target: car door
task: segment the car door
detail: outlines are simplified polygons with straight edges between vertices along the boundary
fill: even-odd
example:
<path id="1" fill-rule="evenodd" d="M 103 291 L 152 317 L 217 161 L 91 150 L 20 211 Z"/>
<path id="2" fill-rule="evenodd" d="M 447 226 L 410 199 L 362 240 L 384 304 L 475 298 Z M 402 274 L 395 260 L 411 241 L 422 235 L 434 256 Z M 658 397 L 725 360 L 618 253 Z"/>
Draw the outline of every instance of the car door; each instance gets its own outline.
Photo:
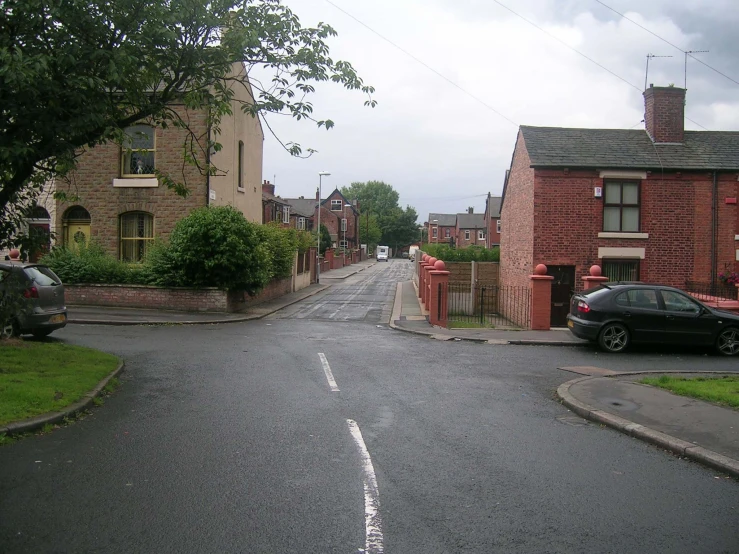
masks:
<path id="1" fill-rule="evenodd" d="M 660 293 L 665 309 L 665 331 L 667 339 L 670 343 L 691 344 L 711 344 L 718 324 L 718 319 L 711 313 L 703 309 L 701 305 L 687 295 L 674 290 L 660 289 Z"/>
<path id="2" fill-rule="evenodd" d="M 665 315 L 659 304 L 656 289 L 639 288 L 626 290 L 616 295 L 614 300 L 623 320 L 629 328 L 634 342 L 666 342 L 665 329 Z"/>

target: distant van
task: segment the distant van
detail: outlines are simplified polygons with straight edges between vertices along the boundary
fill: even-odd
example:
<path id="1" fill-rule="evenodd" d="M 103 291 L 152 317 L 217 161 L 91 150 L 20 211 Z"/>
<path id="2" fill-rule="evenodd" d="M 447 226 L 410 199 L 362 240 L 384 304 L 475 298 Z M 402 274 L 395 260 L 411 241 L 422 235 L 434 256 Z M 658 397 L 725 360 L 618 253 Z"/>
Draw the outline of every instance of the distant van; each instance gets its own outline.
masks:
<path id="1" fill-rule="evenodd" d="M 387 263 L 389 256 L 389 247 L 387 246 L 378 246 L 377 249 L 376 258 L 378 262 L 381 261 L 386 261 Z"/>
<path id="2" fill-rule="evenodd" d="M 411 245 L 409 249 L 409 259 L 412 261 L 416 260 L 415 259 L 416 254 L 419 249 L 419 247 L 415 245 Z"/>

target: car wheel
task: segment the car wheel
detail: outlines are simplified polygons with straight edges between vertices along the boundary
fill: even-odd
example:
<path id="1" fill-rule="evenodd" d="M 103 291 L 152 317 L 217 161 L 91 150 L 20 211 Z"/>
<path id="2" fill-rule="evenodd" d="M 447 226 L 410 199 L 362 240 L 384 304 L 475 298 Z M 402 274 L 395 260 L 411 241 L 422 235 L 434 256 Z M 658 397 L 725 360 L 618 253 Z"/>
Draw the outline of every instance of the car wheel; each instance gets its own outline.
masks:
<path id="1" fill-rule="evenodd" d="M 54 330 L 52 329 L 37 329 L 39 330 L 34 330 L 30 333 L 36 338 L 43 338 L 48 336 Z"/>
<path id="2" fill-rule="evenodd" d="M 20 334 L 17 322 L 13 320 L 4 324 L 0 329 L 0 338 L 4 339 L 18 336 Z"/>
<path id="3" fill-rule="evenodd" d="M 739 354 L 739 328 L 731 327 L 722 330 L 719 334 L 716 341 L 716 348 L 719 354 L 729 356 L 731 356 Z"/>
<path id="4" fill-rule="evenodd" d="M 600 346 L 604 351 L 614 353 L 621 352 L 628 347 L 630 340 L 628 329 L 622 323 L 612 323 L 605 326 L 599 335 L 598 342 Z"/>

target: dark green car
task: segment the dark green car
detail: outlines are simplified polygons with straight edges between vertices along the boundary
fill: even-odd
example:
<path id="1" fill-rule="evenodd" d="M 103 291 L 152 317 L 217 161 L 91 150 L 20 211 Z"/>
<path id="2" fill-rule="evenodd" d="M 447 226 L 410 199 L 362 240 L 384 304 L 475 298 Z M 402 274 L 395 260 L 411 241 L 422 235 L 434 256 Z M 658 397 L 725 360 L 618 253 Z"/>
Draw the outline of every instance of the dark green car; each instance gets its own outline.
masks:
<path id="1" fill-rule="evenodd" d="M 56 274 L 50 269 L 43 265 L 13 261 L 1 261 L 0 266 L 0 322 L 2 322 L 0 333 L 3 337 L 31 334 L 37 337 L 45 337 L 55 330 L 64 327 L 67 322 L 67 311 L 65 303 L 64 286 Z"/>

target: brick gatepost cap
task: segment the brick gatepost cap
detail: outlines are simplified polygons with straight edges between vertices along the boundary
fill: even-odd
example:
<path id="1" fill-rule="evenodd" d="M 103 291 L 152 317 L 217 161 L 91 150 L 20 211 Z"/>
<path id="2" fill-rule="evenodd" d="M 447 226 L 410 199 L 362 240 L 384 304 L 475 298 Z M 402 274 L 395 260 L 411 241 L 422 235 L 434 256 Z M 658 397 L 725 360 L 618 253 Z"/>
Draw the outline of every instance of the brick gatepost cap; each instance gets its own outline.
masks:
<path id="1" fill-rule="evenodd" d="M 20 252 L 18 249 L 14 248 L 9 251 L 9 256 L 11 260 L 18 260 L 20 257 Z"/>
<path id="2" fill-rule="evenodd" d="M 434 265 L 435 270 L 438 271 L 444 271 L 446 267 L 444 262 L 441 260 L 437 260 Z"/>
<path id="3" fill-rule="evenodd" d="M 424 253 L 422 257 L 422 261 L 426 262 L 429 258 L 430 257 L 429 255 Z"/>
<path id="4" fill-rule="evenodd" d="M 427 260 L 429 265 L 434 266 L 434 264 L 438 261 L 437 258 L 431 257 Z"/>
<path id="5" fill-rule="evenodd" d="M 596 277 L 600 277 L 602 274 L 602 270 L 600 266 L 598 265 L 592 265 L 589 270 L 590 276 Z"/>
<path id="6" fill-rule="evenodd" d="M 535 267 L 534 271 L 534 275 L 546 275 L 547 271 L 547 266 L 543 264 L 539 264 Z"/>

